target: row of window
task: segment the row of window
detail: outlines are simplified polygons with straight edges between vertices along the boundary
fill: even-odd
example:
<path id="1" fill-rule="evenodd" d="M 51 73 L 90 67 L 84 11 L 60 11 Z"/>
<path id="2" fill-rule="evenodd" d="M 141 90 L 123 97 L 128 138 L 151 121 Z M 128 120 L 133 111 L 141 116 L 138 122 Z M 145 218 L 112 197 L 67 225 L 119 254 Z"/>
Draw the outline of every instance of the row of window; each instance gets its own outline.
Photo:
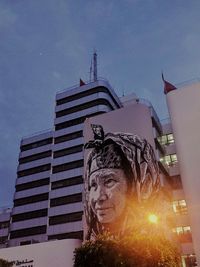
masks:
<path id="1" fill-rule="evenodd" d="M 78 146 L 69 147 L 71 148 L 66 148 L 61 150 L 55 151 L 53 157 L 56 158 L 68 155 L 75 153 L 82 152 L 83 148 L 83 145 L 76 145 Z"/>
<path id="2" fill-rule="evenodd" d="M 35 235 L 44 234 L 46 233 L 46 230 L 47 226 L 45 225 L 41 226 L 40 226 L 29 228 L 23 229 L 12 231 L 11 231 L 10 235 L 10 239 L 12 239 L 22 237 Z"/>
<path id="3" fill-rule="evenodd" d="M 75 132 L 68 134 L 57 137 L 55 137 L 54 142 L 56 144 L 67 141 L 82 137 L 83 137 L 83 131 L 78 131 L 76 132 Z"/>
<path id="4" fill-rule="evenodd" d="M 5 245 L 6 244 L 8 240 L 8 236 L 0 236 L 0 245 Z"/>
<path id="5" fill-rule="evenodd" d="M 11 222 L 8 221 L 2 221 L 4 222 L 0 222 L 0 229 L 4 229 L 9 227 L 9 223 Z"/>
<path id="6" fill-rule="evenodd" d="M 47 157 L 51 157 L 52 153 L 52 151 L 50 150 L 47 151 L 35 154 L 30 156 L 19 158 L 19 164 L 21 164 L 29 162 L 40 159 Z M 56 137 L 54 141 L 55 143 L 55 144 L 71 140 L 82 137 L 83 135 L 82 131 L 79 131 L 69 134 L 58 137 Z M 22 149 L 22 146 L 21 149 L 23 151 L 27 149 Z M 31 144 L 30 143 L 32 149 L 33 148 Z M 51 137 L 51 141 L 52 143 L 52 139 Z M 42 143 L 44 142 L 43 140 Z M 28 144 L 27 146 L 29 146 Z"/>
<path id="7" fill-rule="evenodd" d="M 178 201 L 173 201 L 172 206 L 173 206 L 173 210 L 176 214 L 180 214 L 182 215 L 187 214 L 187 208 L 186 201 L 184 200 L 176 200 Z"/>
<path id="8" fill-rule="evenodd" d="M 84 116 L 74 119 L 67 121 L 57 124 L 56 123 L 55 129 L 58 130 L 59 130 L 69 127 L 80 124 L 84 122 L 86 118 L 92 117 L 97 115 L 105 113 L 104 111 L 99 111 L 91 114 L 87 114 L 89 115 Z"/>
<path id="9" fill-rule="evenodd" d="M 42 146 L 50 144 L 53 142 L 53 138 L 52 137 L 50 138 L 44 139 L 39 141 L 24 145 L 23 145 L 20 147 L 21 151 L 24 151 L 36 148 Z"/>
<path id="10" fill-rule="evenodd" d="M 37 160 L 48 157 L 51 157 L 52 153 L 52 151 L 50 150 L 47 151 L 35 154 L 30 156 L 19 158 L 19 164 L 21 164 Z"/>
<path id="11" fill-rule="evenodd" d="M 81 98 L 87 96 L 91 95 L 96 93 L 103 92 L 107 93 L 112 99 L 114 103 L 115 103 L 117 107 L 121 107 L 119 105 L 108 89 L 104 87 L 97 87 L 95 88 L 94 88 L 80 92 L 80 93 L 68 96 L 64 98 L 60 99 L 56 101 L 56 104 L 59 105 L 73 101 Z"/>
<path id="12" fill-rule="evenodd" d="M 76 168 L 83 167 L 84 162 L 82 161 L 84 160 L 79 160 L 75 161 L 68 163 L 57 165 L 53 167 L 52 172 L 53 174 L 56 173 L 65 171 Z"/>
<path id="13" fill-rule="evenodd" d="M 47 171 L 51 169 L 51 164 L 47 164 L 43 165 L 35 167 L 20 171 L 17 172 L 18 176 L 18 178 L 25 176 L 31 175 L 33 174 L 42 172 Z"/>
<path id="14" fill-rule="evenodd" d="M 158 136 L 158 141 L 159 141 L 161 145 L 169 145 L 174 143 L 174 137 L 172 133 L 168 133 L 170 134 L 163 135 L 159 137 Z"/>
<path id="15" fill-rule="evenodd" d="M 24 205 L 38 202 L 48 200 L 49 196 L 49 194 L 48 193 L 44 193 L 42 194 L 35 195 L 28 197 L 26 197 L 18 199 L 14 199 L 14 207 L 19 206 L 20 206 Z"/>
<path id="16" fill-rule="evenodd" d="M 25 220 L 34 219 L 32 218 L 46 217 L 48 213 L 48 209 L 43 209 L 39 210 L 28 212 L 23 213 L 14 215 L 12 217 L 12 222 L 16 222 Z"/>
<path id="17" fill-rule="evenodd" d="M 51 183 L 51 190 L 69 186 L 75 185 L 83 183 L 83 179 L 82 176 L 79 176 L 71 178 L 61 180 L 54 182 Z M 26 183 L 16 185 L 15 187 L 17 192 L 21 191 L 38 187 L 46 185 L 49 185 L 50 180 L 49 178 L 46 178 L 42 179 Z"/>
<path id="18" fill-rule="evenodd" d="M 177 234 L 178 235 L 191 233 L 191 227 L 189 226 L 182 226 L 174 228 L 173 227 L 173 232 Z"/>
<path id="19" fill-rule="evenodd" d="M 68 204 L 72 203 L 81 202 L 82 200 L 82 193 L 78 193 L 76 194 L 70 195 L 52 199 L 50 201 L 50 207 L 53 207 Z M 14 222 L 32 219 L 34 218 L 45 217 L 48 215 L 48 210 L 46 209 L 43 209 L 39 210 L 12 215 L 12 222 Z M 15 200 L 15 206 L 19 206 L 19 203 L 16 203 L 16 201 L 20 202 L 20 204 L 25 201 L 25 199 L 27 204 L 32 203 L 34 203 L 36 200 L 41 199 L 41 194 L 39 198 L 37 194 L 37 199 L 36 198 L 34 199 L 35 195 L 32 200 L 29 198 L 25 198 L 19 200 Z M 6 228 L 9 226 L 9 222 L 2 222 L 1 224 L 0 222 L 0 227 Z"/>
<path id="20" fill-rule="evenodd" d="M 188 267 L 192 267 L 197 266 L 197 263 L 195 254 L 189 254 L 187 255 L 183 255 L 181 256 L 182 260 L 182 262 L 183 262 L 185 263 L 181 266 Z"/>
<path id="21" fill-rule="evenodd" d="M 69 170 L 75 168 L 83 167 L 83 160 L 78 160 L 68 163 L 66 163 L 54 166 L 52 169 L 52 173 L 55 173 L 64 171 Z M 20 171 L 17 172 L 18 176 L 18 178 L 42 172 L 47 171 L 51 169 L 51 164 L 44 164 L 46 165 L 42 165 L 24 170 Z M 77 151 L 82 151 L 82 146 L 76 146 L 78 147 L 70 148 L 67 150 L 64 149 L 56 154 L 56 157 L 60 157 L 65 153 L 70 153 L 68 154 L 79 152 Z"/>
<path id="22" fill-rule="evenodd" d="M 179 241 L 179 242 L 183 243 L 192 242 L 192 239 L 191 230 L 190 226 L 180 226 L 182 227 L 177 227 L 173 229 L 173 231 L 176 235 Z"/>
<path id="23" fill-rule="evenodd" d="M 80 105 L 69 108 L 56 112 L 56 118 L 63 116 L 79 111 L 93 107 L 99 105 L 104 105 L 109 106 L 112 111 L 113 109 L 113 108 L 109 101 L 105 99 L 97 99 L 95 100 L 81 104 Z"/>
<path id="24" fill-rule="evenodd" d="M 48 185 L 50 180 L 49 178 L 45 178 L 43 179 L 42 179 L 26 183 L 16 185 L 15 188 L 16 188 L 16 192 L 25 190 L 34 188 L 46 185 Z"/>
<path id="25" fill-rule="evenodd" d="M 50 201 L 50 207 L 52 207 L 67 204 L 71 203 L 80 202 L 82 201 L 82 193 L 76 193 L 78 194 L 69 195 L 52 199 Z M 14 202 L 14 207 L 25 205 L 42 201 L 48 200 L 49 194 L 50 193 L 44 193 L 42 194 L 35 195 L 28 197 L 21 198 L 19 199 L 15 199 Z"/>
<path id="26" fill-rule="evenodd" d="M 36 227 L 20 230 L 12 231 L 11 234 L 10 238 L 12 239 L 22 237 L 29 236 L 28 232 L 30 231 L 30 236 L 35 235 L 41 234 L 45 234 L 46 232 L 46 226 L 38 226 L 40 227 Z M 53 240 L 72 239 L 78 239 L 83 240 L 83 231 L 77 231 L 75 232 L 65 233 L 61 234 L 53 235 L 48 236 L 48 240 Z M 27 240 L 23 241 L 20 242 L 20 245 L 26 245 L 30 244 L 37 243 L 37 241 L 32 239 L 31 240 Z M 8 239 L 7 235 L 6 237 L 0 237 L 0 244 L 5 244 L 5 241 L 6 243 Z M 25 230 L 24 232 L 22 231 Z"/>
<path id="27" fill-rule="evenodd" d="M 77 212 L 61 215 L 53 216 L 49 218 L 49 225 L 54 225 L 68 223 L 70 222 L 81 221 L 82 219 L 83 212 L 81 211 L 82 212 Z"/>
<path id="28" fill-rule="evenodd" d="M 65 187 L 74 185 L 81 184 L 83 183 L 83 179 L 82 176 L 78 176 L 76 177 L 70 178 L 57 181 L 56 182 L 52 182 L 51 187 L 52 190 Z"/>
<path id="29" fill-rule="evenodd" d="M 50 207 L 52 207 L 68 204 L 72 203 L 81 202 L 82 200 L 82 193 L 76 193 L 78 194 L 69 195 L 61 197 L 55 198 L 50 200 Z"/>
<path id="30" fill-rule="evenodd" d="M 165 163 L 167 166 L 171 166 L 175 165 L 178 161 L 177 159 L 177 155 L 175 154 L 170 154 L 172 155 L 167 155 L 160 159 L 160 161 Z"/>
<path id="31" fill-rule="evenodd" d="M 48 240 L 54 240 L 71 239 L 78 239 L 83 240 L 83 231 L 77 231 L 75 232 L 65 233 L 54 235 L 52 235 L 48 236 Z M 22 241 L 20 242 L 20 246 L 24 245 L 35 244 L 33 243 L 37 243 L 40 241 L 33 239 L 29 240 Z"/>

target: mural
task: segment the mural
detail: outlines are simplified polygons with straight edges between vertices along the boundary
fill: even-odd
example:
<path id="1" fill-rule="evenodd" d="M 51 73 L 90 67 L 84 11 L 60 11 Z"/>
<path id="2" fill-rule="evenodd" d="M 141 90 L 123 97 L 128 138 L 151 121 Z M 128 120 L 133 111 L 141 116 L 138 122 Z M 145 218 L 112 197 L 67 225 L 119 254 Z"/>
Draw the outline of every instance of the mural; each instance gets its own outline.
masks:
<path id="1" fill-rule="evenodd" d="M 138 207 L 142 207 L 146 203 L 152 203 L 156 198 L 158 194 L 160 186 L 159 174 L 159 170 L 152 146 L 145 140 L 136 135 L 125 133 L 104 133 L 103 127 L 100 125 L 91 124 L 95 140 L 91 140 L 85 144 L 85 149 L 90 149 L 86 159 L 85 172 L 85 214 L 87 226 L 86 240 L 94 239 L 97 235 L 107 231 L 115 235 L 123 234 L 139 216 L 140 210 Z"/>

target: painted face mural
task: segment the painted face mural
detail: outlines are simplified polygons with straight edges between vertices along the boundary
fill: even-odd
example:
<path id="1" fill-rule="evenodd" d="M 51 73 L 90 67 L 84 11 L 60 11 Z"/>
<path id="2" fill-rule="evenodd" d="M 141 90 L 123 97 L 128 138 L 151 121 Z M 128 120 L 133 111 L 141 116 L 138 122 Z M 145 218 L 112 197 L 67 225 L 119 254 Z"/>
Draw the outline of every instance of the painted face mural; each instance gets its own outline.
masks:
<path id="1" fill-rule="evenodd" d="M 117 220 L 122 214 L 126 206 L 126 198 L 127 188 L 128 188 L 125 175 L 123 170 L 119 169 L 108 169 L 107 168 L 98 170 L 91 175 L 89 179 L 89 185 L 90 189 L 89 196 L 89 204 L 92 210 L 96 216 L 98 221 L 103 224 L 111 223 Z"/>
<path id="2" fill-rule="evenodd" d="M 85 212 L 87 227 L 86 239 L 95 239 L 96 236 L 106 231 L 116 234 L 122 233 L 128 227 L 129 217 L 135 214 L 134 207 L 135 203 L 140 204 L 155 197 L 159 189 L 159 170 L 153 149 L 149 143 L 144 139 L 142 139 L 136 135 L 121 133 L 109 133 L 105 134 L 101 125 L 92 125 L 94 136 L 94 140 L 89 141 L 85 146 L 85 149 L 91 149 L 86 162 L 85 171 Z"/>

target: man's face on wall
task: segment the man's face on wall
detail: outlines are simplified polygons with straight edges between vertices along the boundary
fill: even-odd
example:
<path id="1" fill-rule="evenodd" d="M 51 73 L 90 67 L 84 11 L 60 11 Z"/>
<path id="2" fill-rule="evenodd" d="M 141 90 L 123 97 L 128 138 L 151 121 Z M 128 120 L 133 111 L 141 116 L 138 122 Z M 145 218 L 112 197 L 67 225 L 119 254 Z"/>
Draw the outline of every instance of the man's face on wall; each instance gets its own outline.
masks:
<path id="1" fill-rule="evenodd" d="M 103 224 L 106 223 L 112 223 L 116 221 L 122 214 L 126 205 L 127 188 L 128 189 L 125 175 L 123 169 L 110 169 L 101 169 L 95 172 L 90 176 L 89 183 L 89 204 L 96 215 L 99 222 Z"/>

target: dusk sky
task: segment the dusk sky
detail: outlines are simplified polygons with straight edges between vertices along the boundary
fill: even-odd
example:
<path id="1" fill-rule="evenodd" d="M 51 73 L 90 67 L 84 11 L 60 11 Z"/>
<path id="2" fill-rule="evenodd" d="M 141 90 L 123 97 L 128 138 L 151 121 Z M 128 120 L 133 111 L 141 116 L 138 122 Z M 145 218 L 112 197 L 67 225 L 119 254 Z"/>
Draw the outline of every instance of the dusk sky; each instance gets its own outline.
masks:
<path id="1" fill-rule="evenodd" d="M 0 121 L 1 125 L 0 138 L 0 177 L 1 181 L 0 194 L 0 207 L 12 205 L 20 142 L 22 137 L 53 127 L 55 99 L 56 92 L 77 84 L 80 77 L 84 80 L 89 80 L 89 69 L 93 50 L 97 49 L 98 59 L 98 75 L 107 79 L 119 96 L 134 92 L 141 98 L 145 98 L 151 101 L 161 119 L 168 117 L 161 77 L 162 70 L 166 79 L 175 85 L 200 76 L 200 0 L 194 0 L 58 0 L 0 0 Z"/>

